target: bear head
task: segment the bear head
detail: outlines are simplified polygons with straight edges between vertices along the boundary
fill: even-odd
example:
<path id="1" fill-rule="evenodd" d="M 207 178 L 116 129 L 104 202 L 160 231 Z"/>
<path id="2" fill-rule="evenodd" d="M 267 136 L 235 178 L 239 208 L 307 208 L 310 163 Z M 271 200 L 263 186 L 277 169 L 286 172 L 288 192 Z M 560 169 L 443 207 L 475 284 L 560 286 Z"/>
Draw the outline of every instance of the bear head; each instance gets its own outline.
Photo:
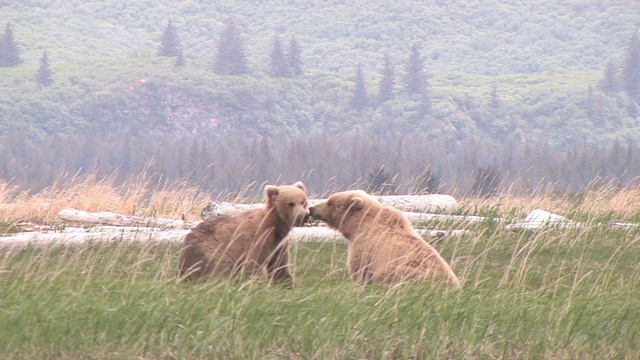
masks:
<path id="1" fill-rule="evenodd" d="M 374 197 L 361 190 L 353 190 L 334 193 L 324 202 L 310 208 L 310 216 L 323 221 L 330 227 L 336 229 L 348 237 L 355 232 L 361 230 L 359 227 L 367 215 L 374 215 L 383 209 L 383 205 Z"/>
<path id="2" fill-rule="evenodd" d="M 306 222 L 309 216 L 309 211 L 306 194 L 306 188 L 302 182 L 296 182 L 295 184 L 279 186 L 269 185 L 265 186 L 266 205 L 267 209 L 275 212 L 279 219 L 290 226 L 301 226 Z"/>

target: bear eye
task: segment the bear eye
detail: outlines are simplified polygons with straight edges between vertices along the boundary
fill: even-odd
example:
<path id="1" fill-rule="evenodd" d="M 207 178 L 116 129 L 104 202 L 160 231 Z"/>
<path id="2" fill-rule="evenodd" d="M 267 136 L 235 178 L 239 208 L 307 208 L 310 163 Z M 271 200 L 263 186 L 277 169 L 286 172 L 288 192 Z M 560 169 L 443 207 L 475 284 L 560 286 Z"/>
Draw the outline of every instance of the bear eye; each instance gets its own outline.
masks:
<path id="1" fill-rule="evenodd" d="M 290 207 L 294 207 L 295 205 L 295 203 L 293 202 L 289 202 L 288 205 Z"/>
<path id="2" fill-rule="evenodd" d="M 327 205 L 330 206 L 334 205 L 333 204 L 333 203 L 330 199 L 328 202 L 327 200 Z"/>

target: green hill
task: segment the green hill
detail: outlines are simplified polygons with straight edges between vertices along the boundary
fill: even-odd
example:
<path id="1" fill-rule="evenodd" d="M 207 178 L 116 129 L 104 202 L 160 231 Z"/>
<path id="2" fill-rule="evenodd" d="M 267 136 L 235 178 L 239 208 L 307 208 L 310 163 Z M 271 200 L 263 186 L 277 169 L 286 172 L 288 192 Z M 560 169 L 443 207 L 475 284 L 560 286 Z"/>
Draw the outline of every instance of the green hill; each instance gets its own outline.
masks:
<path id="1" fill-rule="evenodd" d="M 619 73 L 631 38 L 640 21 L 640 12 L 636 1 L 472 1 L 462 2 L 440 1 L 261 1 L 109 1 L 0 0 L 1 21 L 11 24 L 23 63 L 14 67 L 0 67 L 0 139 L 4 138 L 5 165 L 27 157 L 16 150 L 15 139 L 47 143 L 55 136 L 110 137 L 119 134 L 140 138 L 228 141 L 231 133 L 240 132 L 249 139 L 265 137 L 271 141 L 329 135 L 352 136 L 383 140 L 410 134 L 428 141 L 465 144 L 480 140 L 510 147 L 509 143 L 540 144 L 564 151 L 576 146 L 640 143 L 637 102 L 619 87 L 605 91 L 599 86 L 608 63 Z M 219 75 L 212 70 L 220 38 L 229 18 L 237 24 L 246 53 L 248 72 L 243 75 Z M 286 45 L 294 37 L 300 45 L 304 74 L 290 79 L 271 76 L 270 58 L 276 34 Z M 405 89 L 407 64 L 413 46 L 418 44 L 428 87 L 418 97 Z M 163 30 L 169 20 L 176 26 L 186 64 L 177 67 L 175 59 L 156 56 Z M 394 71 L 394 98 L 381 104 L 376 100 L 386 54 Z M 44 49 L 47 53 L 54 81 L 50 87 L 37 86 L 35 78 Z M 362 68 L 369 106 L 353 107 L 357 64 Z M 65 160 L 59 165 L 75 163 L 88 168 L 95 159 Z M 45 149 L 42 159 L 53 152 Z M 480 163 L 501 162 L 498 158 Z"/>
<path id="2" fill-rule="evenodd" d="M 552 2 L 542 0 L 528 1 L 426 1 L 404 0 L 391 2 L 367 1 L 218 1 L 212 3 L 196 1 L 137 1 L 113 0 L 101 1 L 7 0 L 0 3 L 4 21 L 13 23 L 27 62 L 37 62 L 41 48 L 47 48 L 52 58 L 65 63 L 81 60 L 120 59 L 154 54 L 165 22 L 172 20 L 177 26 L 187 58 L 212 58 L 224 21 L 231 16 L 237 20 L 246 36 L 250 57 L 255 67 L 265 62 L 275 33 L 296 35 L 302 45 L 308 69 L 335 71 L 350 75 L 356 62 L 366 62 L 369 69 L 379 68 L 383 54 L 388 51 L 395 61 L 402 61 L 411 44 L 418 42 L 422 44 L 430 71 L 434 74 L 452 71 L 489 75 L 565 70 L 572 71 L 601 71 L 606 60 L 618 56 L 640 21 L 639 5 L 634 1 L 575 1 Z"/>

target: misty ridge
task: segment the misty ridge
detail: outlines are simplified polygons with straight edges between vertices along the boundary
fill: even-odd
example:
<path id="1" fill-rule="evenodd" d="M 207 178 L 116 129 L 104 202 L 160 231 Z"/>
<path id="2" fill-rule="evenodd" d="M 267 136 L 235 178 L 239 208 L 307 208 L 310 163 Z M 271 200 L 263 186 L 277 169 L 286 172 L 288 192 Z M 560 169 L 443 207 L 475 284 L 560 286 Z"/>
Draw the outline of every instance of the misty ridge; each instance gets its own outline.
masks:
<path id="1" fill-rule="evenodd" d="M 595 185 L 634 186 L 640 171 L 640 128 L 638 124 L 640 92 L 640 45 L 637 31 L 640 15 L 635 1 L 570 1 L 554 4 L 543 1 L 415 2 L 272 1 L 268 2 L 230 1 L 211 4 L 195 1 L 104 1 L 0 1 L 2 15 L 0 50 L 0 181 L 34 192 L 66 177 L 89 173 L 123 182 L 144 172 L 164 183 L 186 182 L 208 191 L 260 191 L 260 184 L 303 180 L 313 193 L 358 187 L 381 193 L 457 192 L 491 195 L 506 191 L 577 191 Z"/>

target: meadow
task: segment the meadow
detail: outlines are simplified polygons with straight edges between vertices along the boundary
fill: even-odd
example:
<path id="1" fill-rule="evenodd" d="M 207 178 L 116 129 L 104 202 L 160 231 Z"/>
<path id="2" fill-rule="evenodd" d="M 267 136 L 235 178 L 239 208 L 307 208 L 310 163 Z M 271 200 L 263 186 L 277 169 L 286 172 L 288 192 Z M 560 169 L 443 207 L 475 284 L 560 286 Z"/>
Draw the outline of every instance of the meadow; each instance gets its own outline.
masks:
<path id="1" fill-rule="evenodd" d="M 540 193 L 525 197 L 506 195 L 485 199 L 459 197 L 460 213 L 502 218 L 472 224 L 448 222 L 423 224 L 429 228 L 470 230 L 463 235 L 430 240 L 463 281 L 463 290 L 457 291 L 423 283 L 359 286 L 346 274 L 346 241 L 293 241 L 291 249 L 295 286 L 291 289 L 254 280 L 213 281 L 206 283 L 181 282 L 178 276 L 179 244 L 158 242 L 97 244 L 71 247 L 56 246 L 13 249 L 0 248 L 0 357 L 7 359 L 45 358 L 50 359 L 90 358 L 129 359 L 458 359 L 633 359 L 640 350 L 640 283 L 638 227 L 618 228 L 609 226 L 612 221 L 637 221 L 639 189 L 597 188 L 574 196 Z M 37 194 L 15 193 L 8 184 L 0 184 L 0 233 L 14 233 L 26 222 L 64 227 L 54 215 L 63 207 L 178 218 L 184 212 L 193 220 L 211 195 L 178 185 L 156 188 L 139 179 L 118 187 L 91 177 L 60 183 Z M 542 208 L 581 222 L 581 227 L 528 230 L 506 230 L 505 225 L 534 208 Z"/>

